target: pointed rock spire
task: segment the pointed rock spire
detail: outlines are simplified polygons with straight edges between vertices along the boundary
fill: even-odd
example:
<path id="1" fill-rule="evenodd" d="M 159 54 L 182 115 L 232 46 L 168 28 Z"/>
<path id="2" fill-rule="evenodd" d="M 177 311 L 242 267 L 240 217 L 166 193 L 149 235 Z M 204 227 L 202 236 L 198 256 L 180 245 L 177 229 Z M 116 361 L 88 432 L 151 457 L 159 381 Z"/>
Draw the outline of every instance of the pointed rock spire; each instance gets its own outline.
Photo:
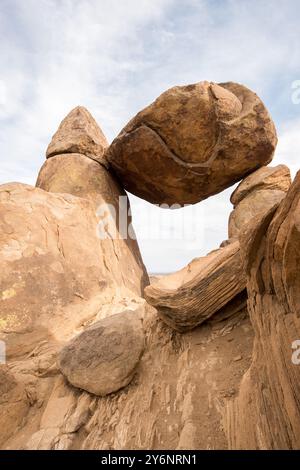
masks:
<path id="1" fill-rule="evenodd" d="M 86 108 L 79 106 L 71 111 L 62 121 L 57 131 L 54 135 L 47 149 L 46 156 L 48 158 L 57 155 L 67 153 L 79 153 L 99 162 L 103 162 L 104 160 L 103 156 L 106 148 L 108 147 L 108 142 L 102 131 L 95 120 Z"/>

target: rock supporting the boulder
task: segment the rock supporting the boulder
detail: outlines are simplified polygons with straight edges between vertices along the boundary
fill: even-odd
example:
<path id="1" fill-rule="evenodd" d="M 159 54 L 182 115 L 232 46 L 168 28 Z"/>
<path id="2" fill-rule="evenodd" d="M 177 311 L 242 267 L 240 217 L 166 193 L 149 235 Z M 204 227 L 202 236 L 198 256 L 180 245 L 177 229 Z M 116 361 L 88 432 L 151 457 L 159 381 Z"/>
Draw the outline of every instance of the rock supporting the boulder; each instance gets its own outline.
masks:
<path id="1" fill-rule="evenodd" d="M 59 368 L 73 386 L 82 389 L 99 396 L 103 396 L 115 392 L 129 384 L 135 372 L 144 348 L 144 335 L 142 327 L 142 311 L 125 311 L 109 317 L 94 324 L 70 341 L 62 350 L 59 355 Z"/>
<path id="2" fill-rule="evenodd" d="M 57 131 L 54 135 L 47 149 L 46 154 L 47 158 L 57 155 L 69 153 L 79 153 L 99 162 L 104 162 L 103 156 L 106 148 L 108 147 L 108 143 L 102 131 L 92 116 L 87 109 L 81 106 L 78 106 L 69 113 L 61 123 Z"/>

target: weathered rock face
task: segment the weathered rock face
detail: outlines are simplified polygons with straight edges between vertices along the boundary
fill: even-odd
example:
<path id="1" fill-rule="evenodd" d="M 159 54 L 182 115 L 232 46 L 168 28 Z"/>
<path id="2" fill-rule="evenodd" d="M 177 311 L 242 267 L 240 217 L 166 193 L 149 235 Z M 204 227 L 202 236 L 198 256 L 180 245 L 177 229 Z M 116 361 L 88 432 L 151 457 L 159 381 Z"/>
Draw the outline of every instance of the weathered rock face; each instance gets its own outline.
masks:
<path id="1" fill-rule="evenodd" d="M 229 222 L 229 237 L 232 238 L 238 237 L 239 233 L 250 223 L 253 218 L 260 215 L 261 217 L 273 207 L 277 206 L 285 196 L 291 184 L 291 178 L 289 169 L 284 165 L 279 165 L 275 167 L 263 167 L 250 175 L 244 179 L 233 193 L 231 197 L 231 201 L 234 205 L 234 209 L 230 215 Z"/>
<path id="2" fill-rule="evenodd" d="M 138 365 L 144 346 L 144 333 L 142 327 L 142 311 L 137 310 L 133 311 L 127 310 L 99 321 L 95 323 L 69 342 L 59 354 L 59 368 L 71 384 L 79 388 L 99 396 L 104 396 L 117 391 L 130 383 Z"/>
<path id="3" fill-rule="evenodd" d="M 300 173 L 298 173 L 286 196 L 277 210 L 272 209 L 262 218 L 258 217 L 241 237 L 241 243 L 247 276 L 248 306 L 251 319 L 255 332 L 253 360 L 250 369 L 244 376 L 238 398 L 231 403 L 226 414 L 227 430 L 230 448 L 245 449 L 299 449 L 300 445 L 300 368 L 299 361 L 293 361 L 293 343 L 300 338 L 300 318 L 299 314 L 300 300 L 299 292 L 300 274 L 299 268 L 300 238 Z"/>
<path id="4" fill-rule="evenodd" d="M 280 164 L 274 167 L 268 166 L 264 166 L 248 176 L 240 183 L 232 194 L 230 200 L 235 207 L 246 197 L 252 192 L 256 191 L 265 190 L 282 191 L 286 193 L 291 185 L 291 177 L 289 168 L 285 165 Z"/>
<path id="5" fill-rule="evenodd" d="M 106 153 L 107 160 L 125 188 L 132 193 L 153 203 L 182 204 L 195 203 L 221 191 L 259 167 L 271 161 L 277 140 L 274 125 L 264 105 L 256 95 L 244 86 L 233 83 L 218 84 L 206 82 L 201 82 L 193 85 L 171 88 L 164 93 L 152 104 L 137 114 L 127 125 L 113 142 Z"/>
<path id="6" fill-rule="evenodd" d="M 127 213 L 121 224 L 105 217 L 112 212 L 119 216 L 119 198 L 127 196 L 112 175 L 96 160 L 104 158 L 100 147 L 99 128 L 80 107 L 65 120 L 52 143 L 53 148 L 38 177 L 37 188 L 17 183 L 0 186 L 0 337 L 7 345 L 7 364 L 0 367 L 0 447 L 5 449 L 168 449 L 299 448 L 300 444 L 300 347 L 294 363 L 292 345 L 300 338 L 299 255 L 300 173 L 281 204 L 277 193 L 284 196 L 290 183 L 287 168 L 263 169 L 243 181 L 232 197 L 236 209 L 254 194 L 251 204 L 264 210 L 255 210 L 247 224 L 249 230 L 243 233 L 238 225 L 239 242 L 233 235 L 221 248 L 193 262 L 180 272 L 159 279 L 146 289 L 146 295 L 157 311 L 140 297 L 148 280 L 135 239 L 115 236 L 132 222 Z M 276 139 L 273 125 L 259 99 L 241 85 L 204 83 L 189 87 L 178 87 L 167 92 L 129 124 L 129 129 L 117 138 L 108 157 L 128 145 L 124 169 L 129 181 L 149 197 L 160 202 L 196 201 L 218 191 L 271 158 Z M 251 322 L 245 307 L 247 281 Z M 273 194 L 273 201 L 267 210 L 266 192 Z M 141 173 L 141 184 L 131 178 Z M 253 326 L 255 333 L 254 353 L 252 357 Z M 97 229 L 100 220 L 102 239 Z M 157 168 L 153 163 L 153 156 L 158 160 Z"/>
<path id="7" fill-rule="evenodd" d="M 46 154 L 48 158 L 57 155 L 69 153 L 79 153 L 99 162 L 104 162 L 103 158 L 104 152 L 108 145 L 106 138 L 98 125 L 88 110 L 81 106 L 78 106 L 69 113 L 61 123 L 57 131 L 54 135 L 51 142 L 48 147 Z"/>
<path id="8" fill-rule="evenodd" d="M 28 449 L 181 449 L 227 449 L 227 441 L 222 424 L 222 414 L 228 400 L 236 396 L 241 378 L 249 366 L 251 354 L 253 333 L 248 316 L 241 312 L 227 320 L 214 316 L 214 323 L 209 321 L 198 328 L 184 334 L 177 333 L 159 320 L 154 310 L 147 304 L 143 322 L 145 334 L 145 349 L 132 382 L 125 388 L 113 394 L 101 398 L 69 385 L 57 368 L 51 370 L 51 374 L 44 369 L 49 352 L 46 344 L 35 349 L 34 354 L 19 357 L 9 362 L 9 368 L 18 373 L 18 379 L 24 381 L 27 377 L 26 391 L 31 398 L 30 412 L 25 416 L 19 428 L 9 437 L 1 427 L 0 433 L 7 437 L 1 448 Z"/>
<path id="9" fill-rule="evenodd" d="M 16 183 L 1 185 L 0 190 L 0 296 L 1 302 L 0 325 L 0 339 L 6 343 L 8 365 L 5 375 L 7 384 L 0 407 L 1 424 L 0 443 L 6 441 L 27 423 L 29 427 L 28 436 L 32 435 L 28 446 L 46 449 L 64 417 L 60 410 L 69 405 L 76 408 L 68 429 L 78 426 L 86 413 L 66 385 L 66 398 L 59 397 L 58 406 L 45 407 L 45 416 L 41 416 L 43 404 L 47 402 L 53 383 L 59 372 L 56 362 L 58 352 L 66 341 L 94 322 L 128 309 L 133 310 L 140 302 L 144 286 L 149 282 L 127 211 L 122 219 L 122 228 L 130 231 L 131 237 L 121 238 L 119 222 L 119 199 L 125 199 L 129 211 L 129 203 L 125 192 L 103 166 L 81 154 L 69 153 L 51 157 L 42 168 L 37 182 L 38 188 Z M 42 417 L 40 432 L 36 433 L 34 428 Z M 87 147 L 79 146 L 80 151 L 90 154 Z M 91 143 L 90 149 L 92 156 L 97 151 Z M 83 138 L 84 145 L 89 144 L 89 139 Z M 43 428 L 52 422 L 44 433 Z M 72 151 L 66 145 L 65 151 Z"/>
<path id="10" fill-rule="evenodd" d="M 19 428 L 22 424 L 29 411 L 30 401 L 26 393 L 25 387 L 22 384 L 18 383 L 14 376 L 9 370 L 8 366 L 4 365 L 0 365 L 0 411 L 2 432 L 0 432 L 0 446 Z"/>
<path id="11" fill-rule="evenodd" d="M 246 284 L 239 248 L 239 242 L 235 241 L 225 247 L 214 251 L 204 257 L 193 260 L 188 266 L 173 274 L 164 277 L 145 288 L 145 296 L 148 302 L 156 308 L 160 318 L 170 326 L 179 331 L 183 331 L 194 328 L 202 323 L 229 303 L 245 290 Z M 238 300 L 238 305 L 244 305 L 245 295 Z"/>
<path id="12" fill-rule="evenodd" d="M 86 318 L 105 311 L 105 306 L 118 302 L 126 295 L 128 298 L 141 295 L 148 278 L 135 241 L 109 238 L 99 239 L 97 232 L 98 219 L 93 202 L 88 199 L 66 194 L 49 193 L 38 188 L 16 183 L 0 186 L 0 218 L 1 224 L 0 249 L 1 323 L 2 339 L 7 340 L 8 354 L 17 354 L 18 349 L 23 352 L 32 348 L 32 344 L 52 335 L 57 341 L 64 337 Z"/>
<path id="13" fill-rule="evenodd" d="M 125 193 L 104 167 L 97 162 L 85 157 L 84 155 L 74 153 L 75 154 L 63 154 L 47 159 L 40 170 L 36 184 L 36 186 L 49 192 L 58 193 L 65 193 L 72 194 L 79 197 L 88 198 L 96 205 L 101 204 L 104 200 L 108 203 L 113 203 L 117 208 L 118 204 L 118 197 L 127 195 Z"/>

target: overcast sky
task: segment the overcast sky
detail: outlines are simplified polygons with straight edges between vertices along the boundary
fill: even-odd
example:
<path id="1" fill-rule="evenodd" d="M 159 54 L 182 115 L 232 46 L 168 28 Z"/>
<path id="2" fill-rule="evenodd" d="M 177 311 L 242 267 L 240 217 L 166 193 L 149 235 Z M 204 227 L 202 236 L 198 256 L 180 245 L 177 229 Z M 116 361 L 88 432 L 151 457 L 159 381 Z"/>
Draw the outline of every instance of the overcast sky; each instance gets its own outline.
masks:
<path id="1" fill-rule="evenodd" d="M 203 81 L 237 81 L 256 91 L 266 104 L 275 122 L 279 137 L 274 163 L 286 163 L 294 173 L 298 168 L 298 153 L 300 149 L 300 105 L 292 101 L 293 83 L 300 79 L 300 26 L 300 0 L 279 1 L 272 0 L 46 0 L 0 0 L 0 182 L 17 181 L 34 184 L 37 173 L 45 158 L 45 149 L 62 118 L 76 105 L 86 106 L 97 120 L 110 142 L 133 115 L 151 102 L 162 92 L 172 86 Z M 231 207 L 229 200 L 231 189 L 193 207 L 171 211 L 156 208 L 137 198 L 131 197 L 134 222 L 145 263 L 151 272 L 168 272 L 182 267 L 193 258 L 205 254 L 227 237 L 227 222 Z M 149 229 L 156 225 L 162 227 L 164 240 L 157 240 L 157 233 L 148 237 Z M 179 229 L 184 218 L 185 228 L 184 238 Z"/>

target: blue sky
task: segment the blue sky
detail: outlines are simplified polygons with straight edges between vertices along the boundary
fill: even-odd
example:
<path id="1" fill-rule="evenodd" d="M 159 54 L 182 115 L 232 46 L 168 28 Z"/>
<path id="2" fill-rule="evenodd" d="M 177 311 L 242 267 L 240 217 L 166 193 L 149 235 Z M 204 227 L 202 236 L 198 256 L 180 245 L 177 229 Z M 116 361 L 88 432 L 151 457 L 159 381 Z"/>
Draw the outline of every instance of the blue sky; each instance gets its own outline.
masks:
<path id="1" fill-rule="evenodd" d="M 299 61 L 300 57 L 300 2 L 296 0 L 281 2 L 260 0 L 40 0 L 0 0 L 0 147 L 1 151 L 0 182 L 19 181 L 34 184 L 37 173 L 44 160 L 46 146 L 62 118 L 77 104 L 85 105 L 95 117 L 110 141 L 134 114 L 171 86 L 207 80 L 219 82 L 228 80 L 240 82 L 257 92 L 267 106 L 276 124 L 279 140 L 274 163 L 284 163 L 290 166 L 293 174 L 298 168 L 300 105 L 292 102 L 292 83 L 300 79 Z M 141 236 L 140 246 L 149 271 L 164 272 L 178 269 L 195 257 L 202 255 L 219 244 L 227 235 L 227 221 L 231 208 L 229 199 L 232 188 L 200 204 L 192 211 L 185 209 L 187 223 L 192 225 L 196 214 L 200 227 L 198 235 L 192 240 L 143 240 Z M 146 225 L 163 217 L 170 230 L 176 230 L 182 210 L 162 214 L 163 209 L 151 208 L 151 222 L 144 217 L 147 204 L 131 196 L 133 215 L 137 234 L 142 235 Z"/>

